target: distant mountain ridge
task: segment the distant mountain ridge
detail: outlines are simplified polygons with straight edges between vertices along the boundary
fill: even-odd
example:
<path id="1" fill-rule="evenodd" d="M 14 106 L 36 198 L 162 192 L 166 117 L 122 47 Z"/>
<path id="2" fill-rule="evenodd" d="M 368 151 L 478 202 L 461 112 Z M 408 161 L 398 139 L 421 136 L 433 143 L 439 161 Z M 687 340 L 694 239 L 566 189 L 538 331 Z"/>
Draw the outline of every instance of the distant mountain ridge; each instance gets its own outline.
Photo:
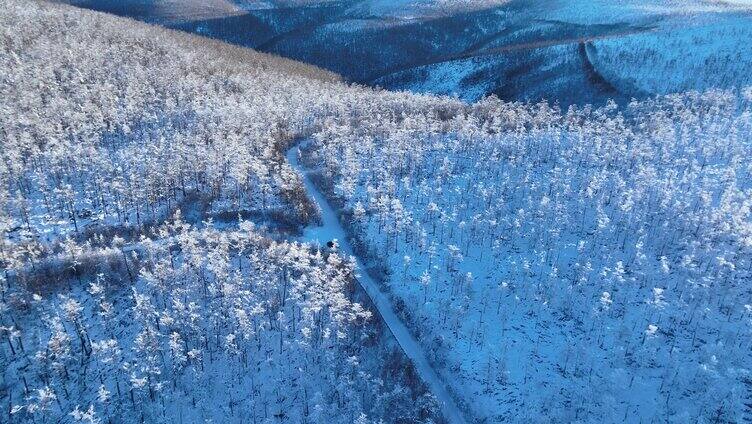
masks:
<path id="1" fill-rule="evenodd" d="M 715 73 L 739 75 L 731 80 L 700 78 L 695 86 L 690 82 L 674 82 L 662 75 L 642 75 L 648 80 L 625 84 L 619 73 L 620 56 L 629 55 L 629 67 L 662 69 L 680 75 L 704 61 L 718 38 L 732 40 L 752 36 L 752 21 L 748 12 L 752 4 L 748 0 L 720 1 L 702 0 L 680 1 L 627 0 L 622 2 L 571 0 L 436 0 L 213 0 L 206 2 L 167 0 L 69 0 L 77 5 L 157 23 L 316 65 L 336 72 L 349 81 L 392 89 L 456 96 L 470 102 L 492 94 L 509 101 L 552 101 L 562 105 L 591 103 L 603 104 L 612 98 L 618 102 L 688 89 L 731 88 L 752 83 L 744 72 L 752 67 L 743 57 L 751 57 L 743 41 L 711 54 L 710 60 L 721 63 Z M 594 52 L 602 43 L 615 58 L 598 57 L 598 66 L 608 67 L 598 72 L 603 78 L 592 79 L 592 65 L 582 51 Z M 734 20 L 733 35 L 718 25 L 709 30 L 715 18 Z M 674 50 L 684 51 L 679 69 L 672 64 Z M 672 50 L 644 52 L 655 45 L 672 45 Z"/>

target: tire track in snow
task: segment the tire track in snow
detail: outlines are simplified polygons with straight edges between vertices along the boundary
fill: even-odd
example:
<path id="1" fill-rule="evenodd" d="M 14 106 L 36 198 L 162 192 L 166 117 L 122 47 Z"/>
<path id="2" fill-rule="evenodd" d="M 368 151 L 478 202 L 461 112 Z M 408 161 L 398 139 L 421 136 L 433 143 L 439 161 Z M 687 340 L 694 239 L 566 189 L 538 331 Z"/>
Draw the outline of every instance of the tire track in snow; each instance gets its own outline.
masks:
<path id="1" fill-rule="evenodd" d="M 317 204 L 321 211 L 322 225 L 317 227 L 307 227 L 304 231 L 301 241 L 323 244 L 334 239 L 338 239 L 340 251 L 355 258 L 356 268 L 359 273 L 357 280 L 371 300 L 382 318 L 405 354 L 411 361 L 421 377 L 438 401 L 444 416 L 450 424 L 462 424 L 466 423 L 465 419 L 443 381 L 427 359 L 419 343 L 395 312 L 389 298 L 381 289 L 377 283 L 368 273 L 363 263 L 355 254 L 346 237 L 346 233 L 339 221 L 337 215 L 325 197 L 315 186 L 299 162 L 300 146 L 304 146 L 311 140 L 306 140 L 290 149 L 286 155 L 288 163 L 301 175 L 307 193 Z"/>

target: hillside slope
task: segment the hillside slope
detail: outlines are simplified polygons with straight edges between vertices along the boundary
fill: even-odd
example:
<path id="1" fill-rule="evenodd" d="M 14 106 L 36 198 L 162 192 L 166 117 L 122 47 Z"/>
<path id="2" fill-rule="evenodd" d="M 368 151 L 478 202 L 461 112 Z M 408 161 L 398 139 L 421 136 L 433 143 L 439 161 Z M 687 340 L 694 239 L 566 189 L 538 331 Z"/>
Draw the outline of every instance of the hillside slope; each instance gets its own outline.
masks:
<path id="1" fill-rule="evenodd" d="M 749 160 L 752 155 L 751 89 L 744 92 L 691 93 L 631 104 L 628 109 L 569 109 L 565 112 L 545 104 L 527 108 L 487 100 L 476 105 L 472 121 L 458 119 L 440 133 L 432 120 L 413 116 L 397 125 L 344 121 L 328 126 L 304 156 L 312 168 L 320 169 L 331 201 L 343 209 L 342 221 L 350 227 L 355 249 L 385 275 L 385 285 L 450 385 L 476 417 L 487 422 L 742 422 L 752 416 L 751 346 L 752 187 Z"/>
<path id="2" fill-rule="evenodd" d="M 750 271 L 752 267 L 751 89 L 678 94 L 620 106 L 561 108 L 555 105 L 506 103 L 492 96 L 472 106 L 451 98 L 383 91 L 344 84 L 329 72 L 165 29 L 51 3 L 0 0 L 0 263 L 0 353 L 2 422 L 72 421 L 163 422 L 210 420 L 225 422 L 427 422 L 440 420 L 436 404 L 354 284 L 355 263 L 333 247 L 304 245 L 293 240 L 320 215 L 283 153 L 298 139 L 311 139 L 299 158 L 348 231 L 350 243 L 402 321 L 469 422 L 742 422 L 752 415 Z M 589 70 L 604 74 L 593 59 Z"/>
<path id="3" fill-rule="evenodd" d="M 234 2 L 245 12 L 203 18 L 190 16 L 194 5 L 179 6 L 164 0 L 149 1 L 151 8 L 144 8 L 142 0 L 70 0 L 83 6 L 138 18 L 292 58 L 333 70 L 351 81 L 394 89 L 407 89 L 415 92 L 454 95 L 472 102 L 492 93 L 505 100 L 558 102 L 563 105 L 593 103 L 604 104 L 611 98 L 625 104 L 632 98 L 645 98 L 651 95 L 681 92 L 687 89 L 729 88 L 744 86 L 750 65 L 745 61 L 745 33 L 738 30 L 719 33 L 724 24 L 713 24 L 717 20 L 725 20 L 737 27 L 750 27 L 750 3 L 707 0 L 675 1 L 651 0 L 606 1 L 554 0 L 471 0 L 459 1 L 427 0 L 413 1 L 375 0 Z M 588 57 L 581 53 L 585 43 L 603 44 L 598 62 L 603 74 L 594 78 Z M 691 75 L 708 71 L 697 68 L 707 61 L 713 62 L 716 72 L 729 76 L 723 81 L 714 80 L 711 72 L 695 84 L 690 77 L 676 83 L 676 75 Z M 650 87 L 625 83 L 621 71 L 639 71 L 654 67 L 666 71 L 641 77 Z M 674 60 L 677 50 L 688 60 Z M 719 49 L 718 35 L 728 42 Z M 169 16 L 182 14 L 187 15 L 181 20 Z"/>
<path id="4" fill-rule="evenodd" d="M 437 405 L 361 291 L 353 284 L 355 270 L 344 255 L 283 239 L 315 220 L 316 213 L 282 154 L 296 135 L 310 134 L 346 98 L 357 104 L 361 96 L 388 98 L 342 85 L 335 75 L 310 66 L 166 29 L 52 3 L 3 0 L 0 15 L 0 267 L 0 338 L 0 398 L 2 422 L 259 422 L 367 422 L 385 419 L 401 422 L 441 421 Z"/>

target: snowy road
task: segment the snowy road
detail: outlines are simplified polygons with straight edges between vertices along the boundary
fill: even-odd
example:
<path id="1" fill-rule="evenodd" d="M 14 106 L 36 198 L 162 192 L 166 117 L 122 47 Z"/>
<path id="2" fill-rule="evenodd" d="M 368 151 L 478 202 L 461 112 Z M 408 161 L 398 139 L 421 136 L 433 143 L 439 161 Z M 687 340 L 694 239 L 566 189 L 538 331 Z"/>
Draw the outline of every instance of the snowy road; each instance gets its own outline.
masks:
<path id="1" fill-rule="evenodd" d="M 342 252 L 355 258 L 358 271 L 358 281 L 371 300 L 406 355 L 411 360 L 419 374 L 430 390 L 440 403 L 444 417 L 452 424 L 466 423 L 463 416 L 442 380 L 427 359 L 420 345 L 406 326 L 396 314 L 387 295 L 382 291 L 377 283 L 367 272 L 362 262 L 354 253 L 352 248 L 347 241 L 346 233 L 339 221 L 335 212 L 325 197 L 315 186 L 299 162 L 300 145 L 290 149 L 287 154 L 287 159 L 291 166 L 302 176 L 306 191 L 319 207 L 321 211 L 322 226 L 306 228 L 301 241 L 323 244 L 333 239 L 337 239 Z M 300 144 L 305 145 L 307 141 Z"/>

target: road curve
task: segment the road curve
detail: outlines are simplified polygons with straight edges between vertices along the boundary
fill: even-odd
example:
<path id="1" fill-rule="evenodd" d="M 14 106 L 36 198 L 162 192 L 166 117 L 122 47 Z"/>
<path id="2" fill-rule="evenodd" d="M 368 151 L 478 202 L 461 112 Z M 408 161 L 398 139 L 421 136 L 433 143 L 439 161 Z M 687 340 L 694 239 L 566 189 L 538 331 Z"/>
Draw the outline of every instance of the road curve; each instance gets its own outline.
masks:
<path id="1" fill-rule="evenodd" d="M 387 294 L 383 292 L 378 284 L 368 273 L 362 262 L 355 254 L 347 239 L 345 230 L 341 225 L 334 210 L 325 197 L 313 183 L 299 162 L 300 146 L 304 146 L 311 140 L 307 140 L 289 150 L 286 156 L 288 162 L 302 177 L 307 194 L 313 199 L 320 209 L 322 221 L 321 225 L 317 227 L 306 227 L 300 241 L 315 243 L 322 245 L 331 240 L 337 239 L 339 243 L 339 248 L 344 254 L 352 256 L 355 260 L 358 274 L 358 282 L 374 304 L 378 312 L 404 352 L 414 365 L 418 373 L 440 404 L 443 415 L 450 424 L 465 424 L 466 420 L 447 389 L 445 384 L 427 359 L 419 343 L 395 312 Z"/>

